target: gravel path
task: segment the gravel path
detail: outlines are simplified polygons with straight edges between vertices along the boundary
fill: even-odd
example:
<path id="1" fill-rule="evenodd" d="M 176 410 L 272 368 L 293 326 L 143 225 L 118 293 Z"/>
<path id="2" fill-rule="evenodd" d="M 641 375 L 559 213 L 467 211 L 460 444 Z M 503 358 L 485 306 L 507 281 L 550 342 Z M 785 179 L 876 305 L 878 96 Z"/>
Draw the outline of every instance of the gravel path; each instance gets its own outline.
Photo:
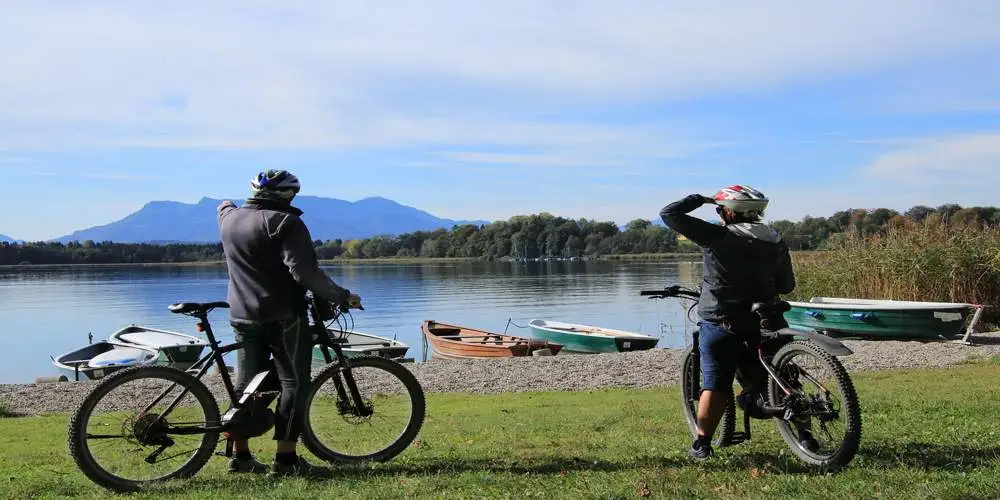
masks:
<path id="1" fill-rule="evenodd" d="M 655 349 L 640 352 L 590 355 L 572 355 L 481 360 L 432 360 L 426 363 L 414 363 L 405 365 L 416 375 L 426 392 L 446 392 L 489 393 L 552 390 L 582 390 L 613 387 L 646 388 L 678 384 L 683 351 L 675 349 Z M 950 342 L 930 343 L 895 341 L 864 342 L 860 341 L 844 341 L 856 354 L 840 358 L 849 372 L 924 367 L 943 367 L 967 361 L 1000 355 L 1000 332 L 975 334 L 976 345 L 969 346 Z M 96 382 L 67 382 L 57 383 L 0 385 L 0 405 L 18 415 L 34 415 L 53 412 L 72 412 Z M 204 377 L 218 397 L 225 395 L 217 376 Z M 227 405 L 219 400 L 223 410 Z"/>

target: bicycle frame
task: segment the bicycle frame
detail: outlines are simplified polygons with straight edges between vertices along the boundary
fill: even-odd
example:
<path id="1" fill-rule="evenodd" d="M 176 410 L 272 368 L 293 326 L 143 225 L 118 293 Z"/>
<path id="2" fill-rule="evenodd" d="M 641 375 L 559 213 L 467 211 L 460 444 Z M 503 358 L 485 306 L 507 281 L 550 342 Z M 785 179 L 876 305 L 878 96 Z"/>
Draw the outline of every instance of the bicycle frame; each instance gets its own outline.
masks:
<path id="1" fill-rule="evenodd" d="M 330 364 L 335 360 L 346 369 L 342 373 L 346 382 L 347 388 L 339 377 L 334 377 L 333 381 L 340 401 L 344 402 L 351 401 L 355 403 L 348 408 L 338 408 L 342 413 L 353 410 L 354 416 L 370 416 L 373 410 L 365 405 L 349 366 L 348 358 L 344 356 L 340 341 L 332 339 L 321 321 L 315 321 L 315 324 L 309 324 L 308 329 L 317 333 L 316 339 L 312 345 L 319 345 L 326 364 Z M 241 402 L 224 361 L 224 356 L 243 347 L 242 341 L 220 346 L 209 321 L 207 310 L 196 314 L 188 314 L 200 321 L 197 325 L 199 331 L 205 334 L 209 343 L 210 352 L 191 366 L 187 371 L 198 370 L 193 378 L 200 380 L 208 371 L 214 363 L 218 368 L 230 400 L 231 408 L 241 409 L 245 407 Z M 187 435 L 211 432 L 225 432 L 232 426 L 221 422 L 217 425 L 170 427 L 169 434 Z M 158 423 L 162 423 L 163 415 L 170 413 L 188 392 L 184 388 L 158 417 Z M 177 384 L 172 384 L 141 411 L 139 415 L 144 415 L 172 391 Z M 315 305 L 311 303 L 310 312 L 315 319 Z M 340 311 L 335 311 L 335 317 L 339 317 Z M 260 373 L 269 373 L 274 368 Z M 155 451 L 151 458 L 159 454 Z M 227 445 L 227 454 L 231 451 Z M 348 400 L 348 389 L 351 394 Z"/>

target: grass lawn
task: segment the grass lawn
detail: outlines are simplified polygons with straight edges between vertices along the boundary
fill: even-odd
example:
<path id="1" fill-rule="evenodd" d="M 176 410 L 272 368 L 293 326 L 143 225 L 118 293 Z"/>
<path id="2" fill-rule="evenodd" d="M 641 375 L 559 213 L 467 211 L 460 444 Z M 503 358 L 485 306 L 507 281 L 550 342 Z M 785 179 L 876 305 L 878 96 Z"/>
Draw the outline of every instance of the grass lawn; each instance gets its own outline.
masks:
<path id="1" fill-rule="evenodd" d="M 720 451 L 704 464 L 686 458 L 690 440 L 680 411 L 678 388 L 494 395 L 428 394 L 428 415 L 418 442 L 391 462 L 364 468 L 340 468 L 332 481 L 280 480 L 226 476 L 224 459 L 216 457 L 194 479 L 163 485 L 134 496 L 141 498 L 457 498 L 461 497 L 618 498 L 996 498 L 1000 483 L 1000 359 L 946 369 L 855 374 L 863 411 L 863 446 L 849 469 L 831 475 L 813 474 L 792 457 L 770 422 L 755 421 L 755 441 Z M 0 498 L 106 498 L 112 495 L 89 482 L 70 459 L 66 447 L 67 415 L 0 419 Z M 255 440 L 259 456 L 269 462 L 272 443 L 266 439 Z"/>

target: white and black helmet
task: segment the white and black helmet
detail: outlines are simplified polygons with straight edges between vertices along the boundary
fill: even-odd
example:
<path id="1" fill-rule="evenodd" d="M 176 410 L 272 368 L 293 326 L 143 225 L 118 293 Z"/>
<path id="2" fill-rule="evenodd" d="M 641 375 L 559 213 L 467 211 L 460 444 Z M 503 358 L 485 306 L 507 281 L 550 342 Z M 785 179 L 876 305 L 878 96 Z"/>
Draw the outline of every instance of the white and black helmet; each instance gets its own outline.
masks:
<path id="1" fill-rule="evenodd" d="M 300 182 L 296 176 L 285 170 L 270 169 L 260 173 L 251 180 L 251 191 L 255 196 L 263 192 L 291 200 L 300 190 Z"/>
<path id="2" fill-rule="evenodd" d="M 762 214 L 768 205 L 769 200 L 763 193 L 747 185 L 733 185 L 722 189 L 717 192 L 714 197 L 716 204 L 730 209 L 737 213 L 746 214 Z"/>

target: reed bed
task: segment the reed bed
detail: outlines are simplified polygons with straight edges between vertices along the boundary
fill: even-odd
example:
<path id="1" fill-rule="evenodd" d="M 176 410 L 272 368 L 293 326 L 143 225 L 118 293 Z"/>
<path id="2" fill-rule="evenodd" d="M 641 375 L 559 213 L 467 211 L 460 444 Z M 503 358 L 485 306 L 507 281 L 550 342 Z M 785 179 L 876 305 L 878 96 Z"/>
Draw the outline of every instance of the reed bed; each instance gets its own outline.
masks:
<path id="1" fill-rule="evenodd" d="M 797 282 L 792 298 L 806 300 L 813 296 L 831 296 L 874 299 L 972 303 L 994 306 L 987 310 L 987 318 L 992 321 L 997 320 L 1000 301 L 1000 226 L 958 225 L 926 223 L 920 224 L 907 221 L 890 227 L 880 234 L 864 235 L 848 233 L 831 245 L 830 250 L 805 254 L 795 254 L 793 258 Z"/>

